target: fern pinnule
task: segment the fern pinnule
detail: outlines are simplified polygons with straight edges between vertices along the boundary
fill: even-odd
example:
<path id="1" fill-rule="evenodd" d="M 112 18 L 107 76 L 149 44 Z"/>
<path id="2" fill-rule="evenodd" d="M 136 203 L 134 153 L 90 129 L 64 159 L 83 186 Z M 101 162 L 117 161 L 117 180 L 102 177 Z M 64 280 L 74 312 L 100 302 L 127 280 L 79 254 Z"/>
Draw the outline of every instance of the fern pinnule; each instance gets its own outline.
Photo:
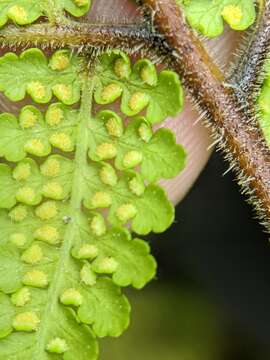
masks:
<path id="1" fill-rule="evenodd" d="M 36 103 L 23 106 L 18 115 L 6 113 L 0 115 L 0 153 L 4 160 L 0 165 L 0 223 L 2 230 L 0 249 L 0 286 L 2 301 L 8 312 L 0 328 L 0 355 L 10 359 L 50 359 L 57 353 L 65 359 L 79 358 L 97 359 L 97 345 L 95 337 L 118 336 L 128 327 L 130 306 L 121 289 L 130 285 L 139 289 L 152 279 L 156 271 L 156 263 L 146 242 L 131 235 L 131 230 L 139 235 L 164 231 L 173 221 L 174 211 L 163 189 L 154 182 L 164 178 L 172 178 L 184 167 L 186 155 L 182 147 L 176 144 L 174 135 L 168 129 L 154 129 L 152 124 L 162 122 L 168 115 L 176 115 L 183 105 L 183 93 L 177 74 L 167 70 L 157 73 L 155 66 L 148 60 L 140 60 L 134 65 L 126 54 L 117 50 L 100 56 L 89 70 L 84 59 L 65 50 L 57 50 L 48 60 L 41 50 L 29 49 L 18 55 L 9 53 L 0 58 L 0 89 L 12 102 L 31 98 Z M 18 353 L 16 346 L 19 341 Z"/>

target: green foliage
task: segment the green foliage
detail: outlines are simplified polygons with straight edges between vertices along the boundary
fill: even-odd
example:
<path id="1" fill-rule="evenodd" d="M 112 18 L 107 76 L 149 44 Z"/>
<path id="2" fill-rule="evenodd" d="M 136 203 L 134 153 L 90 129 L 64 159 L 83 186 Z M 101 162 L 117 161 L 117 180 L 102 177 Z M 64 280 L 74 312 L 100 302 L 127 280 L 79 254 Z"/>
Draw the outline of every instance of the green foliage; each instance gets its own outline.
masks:
<path id="1" fill-rule="evenodd" d="M 147 60 L 140 60 L 132 67 L 128 58 L 125 54 L 119 51 L 115 51 L 110 54 L 105 54 L 101 56 L 100 61 L 96 69 L 98 78 L 95 93 L 95 101 L 99 104 L 109 104 L 121 97 L 121 109 L 122 113 L 128 116 L 134 116 L 146 108 L 146 118 L 152 124 L 162 122 L 167 116 L 176 116 L 179 110 L 183 105 L 183 95 L 181 86 L 179 86 L 179 79 L 176 73 L 164 70 L 158 75 L 153 64 Z"/>
<path id="2" fill-rule="evenodd" d="M 0 129 L 1 133 L 0 146 L 0 154 L 9 161 L 19 161 L 25 158 L 26 153 L 41 157 L 50 154 L 53 146 L 63 151 L 70 152 L 74 149 L 76 138 L 76 125 L 78 121 L 77 111 L 70 109 L 59 103 L 53 103 L 48 109 L 45 116 L 35 107 L 31 105 L 26 106 L 21 110 L 18 121 L 13 114 L 4 113 L 0 115 Z M 56 118 L 53 120 L 49 119 Z"/>
<path id="3" fill-rule="evenodd" d="M 80 17 L 86 14 L 89 9 L 91 5 L 92 0 L 54 0 L 55 5 L 53 5 L 57 8 L 62 10 L 63 9 L 65 10 L 72 15 L 76 17 Z"/>
<path id="4" fill-rule="evenodd" d="M 87 209 L 95 209 L 100 207 L 105 208 L 109 208 L 108 221 L 114 226 L 120 226 L 131 221 L 131 228 L 137 233 L 143 235 L 147 234 L 151 231 L 157 232 L 162 232 L 168 228 L 172 222 L 174 217 L 174 211 L 172 206 L 168 201 L 163 189 L 154 184 L 146 185 L 139 173 L 131 172 L 124 172 L 114 185 L 106 184 L 102 181 L 101 171 L 110 173 L 114 169 L 109 165 L 101 164 L 94 164 L 88 169 L 85 177 L 86 181 L 86 188 L 84 198 L 84 204 Z M 106 202 L 99 202 L 105 198 Z"/>
<path id="5" fill-rule="evenodd" d="M 31 49 L 22 53 L 19 57 L 13 53 L 9 53 L 2 57 L 0 63 L 0 91 L 4 92 L 5 96 L 12 101 L 21 101 L 28 93 L 35 102 L 44 104 L 49 102 L 54 95 L 65 104 L 70 105 L 79 101 L 80 97 L 80 85 L 78 78 L 79 65 L 75 58 L 69 59 L 69 53 L 61 51 L 57 52 L 48 65 L 47 59 L 40 49 Z M 12 65 L 12 72 L 10 70 Z"/>
<path id="6" fill-rule="evenodd" d="M 40 17 L 44 15 L 47 16 L 50 14 L 51 7 L 53 7 L 55 12 L 65 10 L 72 15 L 76 17 L 79 17 L 85 14 L 89 9 L 91 4 L 91 0 L 26 0 L 2 0 L 0 3 L 0 27 L 4 26 L 8 21 L 10 19 L 15 23 L 19 25 L 25 25 L 30 24 L 34 22 Z"/>
<path id="7" fill-rule="evenodd" d="M 173 133 L 168 130 L 163 128 L 153 132 L 153 129 L 145 117 L 137 117 L 124 128 L 123 119 L 117 113 L 107 110 L 99 112 L 96 116 L 98 120 L 92 124 L 92 137 L 90 137 L 90 145 L 91 151 L 88 156 L 94 161 L 101 160 L 97 151 L 98 147 L 104 142 L 112 144 L 116 147 L 117 151 L 115 159 L 115 165 L 118 170 L 130 170 L 140 164 L 142 177 L 150 182 L 155 181 L 161 178 L 174 178 L 184 166 L 185 154 L 183 148 L 175 143 L 175 137 Z M 113 132 L 118 130 L 118 133 Z"/>
<path id="8" fill-rule="evenodd" d="M 163 121 L 168 116 L 176 115 L 183 107 L 183 93 L 177 74 L 167 70 L 158 73 L 151 61 L 141 59 L 134 66 L 126 54 L 116 50 L 101 56 L 90 74 L 81 59 L 65 50 L 56 51 L 49 60 L 39 49 L 30 49 L 18 56 L 9 52 L 0 59 L 0 89 L 11 101 L 28 100 L 27 93 L 36 102 L 47 105 L 24 105 L 17 115 L 6 113 L 0 115 L 0 155 L 3 159 L 0 165 L 0 224 L 1 230 L 0 253 L 0 358 L 15 360 L 37 359 L 94 360 L 99 355 L 96 337 L 119 336 L 129 325 L 130 306 L 122 291 L 123 287 L 131 286 L 141 289 L 155 276 L 156 265 L 148 244 L 132 234 L 143 235 L 166 230 L 174 219 L 174 210 L 163 189 L 154 182 L 176 176 L 184 167 L 186 155 L 182 147 L 176 144 L 174 135 L 168 130 L 153 128 L 152 124 Z M 121 97 L 120 110 L 116 100 Z"/>
<path id="9" fill-rule="evenodd" d="M 259 116 L 258 118 L 259 124 L 263 132 L 268 145 L 270 148 L 270 104 L 269 100 L 270 94 L 270 69 L 269 65 L 270 65 L 269 61 L 268 61 L 265 67 L 265 79 L 259 95 L 257 101 L 257 105 Z"/>
<path id="10" fill-rule="evenodd" d="M 204 35 L 211 37 L 215 37 L 221 35 L 224 29 L 224 20 L 233 30 L 245 30 L 254 23 L 256 16 L 255 5 L 253 0 L 184 0 L 179 2 L 184 8 L 187 19 L 192 27 Z"/>
<path id="11" fill-rule="evenodd" d="M 70 194 L 72 185 L 71 181 L 74 170 L 73 162 L 59 155 L 52 155 L 44 162 L 40 169 L 35 161 L 30 158 L 26 158 L 18 163 L 14 170 L 6 164 L 0 164 L 0 207 L 3 208 L 9 209 L 15 205 L 17 201 L 19 201 L 27 205 L 37 205 L 41 202 L 43 197 L 55 200 L 65 200 Z M 59 164 L 59 173 L 48 177 L 44 171 L 51 163 Z"/>

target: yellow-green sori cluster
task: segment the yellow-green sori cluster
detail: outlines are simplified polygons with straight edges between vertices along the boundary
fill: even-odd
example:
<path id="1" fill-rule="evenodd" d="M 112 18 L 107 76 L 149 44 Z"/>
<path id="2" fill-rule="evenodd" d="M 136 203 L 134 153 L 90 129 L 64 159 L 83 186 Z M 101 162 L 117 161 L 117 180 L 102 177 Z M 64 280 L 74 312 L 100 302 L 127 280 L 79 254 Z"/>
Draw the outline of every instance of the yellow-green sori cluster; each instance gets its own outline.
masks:
<path id="1" fill-rule="evenodd" d="M 251 26 L 256 19 L 255 2 L 252 0 L 176 0 L 179 5 L 183 7 L 188 21 L 192 27 L 204 35 L 211 37 L 215 37 L 221 35 L 224 29 L 224 20 L 233 30 L 244 30 Z"/>
<path id="2" fill-rule="evenodd" d="M 163 189 L 156 183 L 160 180 L 174 178 L 185 165 L 185 151 L 175 141 L 175 136 L 166 128 L 153 129 L 153 125 L 179 113 L 183 104 L 183 94 L 178 75 L 165 69 L 159 73 L 149 60 L 143 59 L 133 64 L 124 52 L 114 51 L 101 55 L 90 73 L 83 69 L 81 60 L 65 50 L 56 51 L 48 60 L 39 49 L 30 49 L 18 55 L 10 53 L 0 58 L 0 89 L 12 102 L 25 99 L 29 102 L 16 115 L 4 113 L 0 115 L 0 225 L 1 231 L 0 254 L 0 357 L 15 360 L 70 359 L 93 360 L 98 358 L 98 347 L 96 337 L 119 336 L 129 325 L 130 304 L 122 291 L 123 287 L 131 286 L 140 289 L 155 276 L 156 264 L 147 243 L 136 236 L 165 231 L 173 221 L 174 210 Z M 31 98 L 36 104 L 30 104 Z"/>
<path id="3" fill-rule="evenodd" d="M 65 11 L 71 15 L 78 17 L 86 14 L 89 9 L 91 4 L 91 0 L 5 0 L 0 2 L 0 27 L 4 26 L 9 20 L 13 21 L 15 24 L 22 25 L 27 25 L 32 23 L 39 19 L 42 16 L 48 16 L 49 18 L 52 11 L 56 13 Z"/>

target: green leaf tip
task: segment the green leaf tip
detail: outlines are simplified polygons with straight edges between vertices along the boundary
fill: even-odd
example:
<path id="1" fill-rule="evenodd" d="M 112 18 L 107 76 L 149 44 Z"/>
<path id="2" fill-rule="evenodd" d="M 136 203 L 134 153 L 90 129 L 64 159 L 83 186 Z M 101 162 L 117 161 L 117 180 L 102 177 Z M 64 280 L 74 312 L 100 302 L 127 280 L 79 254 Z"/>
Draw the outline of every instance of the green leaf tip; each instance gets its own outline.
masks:
<path id="1" fill-rule="evenodd" d="M 0 250 L 0 300 L 1 306 L 0 315 L 0 357 L 15 360 L 39 359 L 94 360 L 98 358 L 97 337 L 120 336 L 129 325 L 131 308 L 122 288 L 131 286 L 139 290 L 155 277 L 157 266 L 147 242 L 138 237 L 152 232 L 161 233 L 173 223 L 174 209 L 158 180 L 174 178 L 185 167 L 186 155 L 170 130 L 153 126 L 169 116 L 176 116 L 183 107 L 183 93 L 179 77 L 169 69 L 159 72 L 149 60 L 143 59 L 134 63 L 124 52 L 114 51 L 101 55 L 90 74 L 86 71 L 84 59 L 63 49 L 52 54 L 49 59 L 39 49 L 30 49 L 19 55 L 8 53 L 0 58 L 0 90 L 12 101 L 26 100 L 18 114 L 0 113 L 0 225 L 1 229 Z M 15 76 L 19 78 L 19 86 L 15 86 Z M 119 96 L 122 103 L 118 106 Z"/>
<path id="2" fill-rule="evenodd" d="M 253 0 L 200 0 L 183 0 L 179 6 L 183 6 L 187 19 L 192 27 L 204 35 L 211 37 L 215 37 L 221 35 L 224 29 L 224 20 L 233 30 L 245 30 L 254 23 L 256 16 L 255 4 Z"/>

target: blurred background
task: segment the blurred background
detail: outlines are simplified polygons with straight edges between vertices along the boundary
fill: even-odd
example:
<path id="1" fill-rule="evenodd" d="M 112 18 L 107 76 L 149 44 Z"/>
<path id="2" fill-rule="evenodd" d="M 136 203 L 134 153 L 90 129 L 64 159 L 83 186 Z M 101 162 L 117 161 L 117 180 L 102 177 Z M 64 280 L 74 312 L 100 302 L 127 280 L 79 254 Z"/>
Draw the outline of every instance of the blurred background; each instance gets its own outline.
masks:
<path id="1" fill-rule="evenodd" d="M 133 310 L 130 329 L 119 339 L 104 340 L 102 346 L 101 360 L 266 360 L 270 359 L 270 246 L 267 235 L 263 233 L 263 229 L 255 220 L 251 207 L 246 204 L 240 194 L 232 173 L 222 176 L 228 166 L 222 159 L 220 154 L 213 154 L 206 168 L 186 198 L 177 206 L 175 223 L 166 233 L 159 236 L 155 235 L 149 238 L 154 254 L 159 264 L 159 272 L 156 280 L 141 292 L 129 291 Z"/>

